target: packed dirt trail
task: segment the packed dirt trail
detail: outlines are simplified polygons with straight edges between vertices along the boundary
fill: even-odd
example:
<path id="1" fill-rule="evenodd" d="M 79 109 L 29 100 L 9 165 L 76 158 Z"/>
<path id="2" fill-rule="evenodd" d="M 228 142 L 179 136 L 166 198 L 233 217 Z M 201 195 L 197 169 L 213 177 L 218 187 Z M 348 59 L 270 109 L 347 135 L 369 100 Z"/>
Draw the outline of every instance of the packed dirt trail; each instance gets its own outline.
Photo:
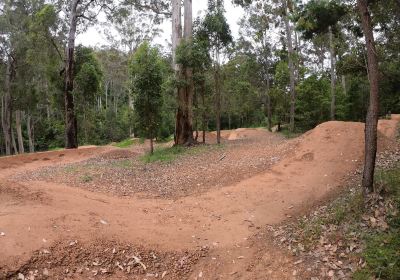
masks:
<path id="1" fill-rule="evenodd" d="M 255 267 L 253 272 L 247 276 L 238 270 L 246 270 L 246 261 L 233 265 L 230 259 L 235 257 L 251 258 L 258 250 L 248 245 L 249 239 L 267 224 L 276 224 L 302 213 L 341 187 L 348 175 L 353 173 L 362 164 L 364 144 L 364 125 L 360 123 L 328 122 L 319 126 L 291 142 L 295 151 L 279 161 L 268 170 L 226 187 L 211 190 L 202 194 L 174 199 L 145 199 L 137 197 L 124 198 L 97 193 L 52 182 L 39 181 L 19 182 L 12 179 L 13 174 L 35 170 L 42 167 L 84 160 L 115 148 L 109 147 L 89 147 L 75 151 L 60 151 L 5 158 L 0 159 L 0 232 L 4 232 L 4 236 L 0 236 L 0 272 L 16 270 L 31 260 L 33 252 L 50 247 L 59 242 L 72 242 L 76 240 L 81 244 L 91 244 L 97 240 L 117 241 L 126 244 L 132 244 L 158 251 L 187 251 L 208 248 L 211 255 L 218 255 L 226 265 L 211 267 L 206 260 L 196 266 L 204 266 L 199 279 L 221 279 L 208 277 L 207 274 L 222 275 L 222 279 L 258 279 L 257 270 L 262 276 L 267 271 L 282 269 L 280 261 L 286 257 L 277 252 L 269 252 L 270 267 Z M 392 120 L 380 121 L 379 130 L 380 149 L 386 149 L 394 139 L 399 118 L 396 114 Z M 230 140 L 236 140 L 244 130 L 239 130 L 224 136 Z M 198 277 L 198 271 L 194 269 L 184 277 Z M 285 274 L 279 274 L 276 279 L 285 279 Z M 69 275 L 71 279 L 79 279 L 79 275 Z M 172 279 L 173 275 L 166 274 L 164 279 Z M 121 277 L 116 274 L 110 279 Z M 234 265 L 237 272 L 232 273 Z"/>

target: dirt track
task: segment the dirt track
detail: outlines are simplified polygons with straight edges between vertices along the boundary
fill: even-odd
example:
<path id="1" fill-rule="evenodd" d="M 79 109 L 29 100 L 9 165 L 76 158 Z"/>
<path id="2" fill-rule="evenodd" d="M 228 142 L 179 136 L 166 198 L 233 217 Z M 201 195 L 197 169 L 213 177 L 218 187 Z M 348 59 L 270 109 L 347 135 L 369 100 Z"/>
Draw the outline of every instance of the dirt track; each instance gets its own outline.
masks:
<path id="1" fill-rule="evenodd" d="M 268 252 L 268 244 L 260 245 L 256 240 L 261 228 L 268 224 L 275 224 L 300 214 L 342 186 L 347 177 L 359 167 L 363 158 L 363 123 L 328 122 L 321 125 L 297 139 L 274 145 L 268 158 L 291 146 L 291 152 L 274 164 L 266 166 L 264 171 L 257 170 L 254 176 L 217 188 L 210 187 L 202 193 L 171 199 L 145 199 L 135 196 L 125 198 L 70 187 L 67 183 L 43 181 L 16 181 L 11 178 L 18 173 L 32 172 L 46 166 L 83 161 L 114 149 L 109 147 L 53 152 L 0 159 L 0 229 L 5 235 L 0 237 L 0 278 L 6 274 L 10 275 L 21 267 L 20 271 L 24 273 L 38 269 L 36 279 L 46 278 L 42 271 L 45 267 L 51 279 L 86 279 L 90 277 L 117 279 L 150 279 L 158 273 L 158 279 L 164 274 L 165 279 L 266 279 L 293 279 L 293 265 L 290 257 L 279 251 Z M 120 264 L 124 271 L 114 265 L 115 260 L 102 262 L 115 268 L 100 274 L 102 266 L 100 258 L 110 255 L 112 259 L 125 250 L 117 246 L 133 246 L 141 258 L 146 270 L 136 260 L 132 265 L 132 272 L 126 272 L 129 262 Z M 390 147 L 394 140 L 398 120 L 380 121 L 380 150 Z M 225 133 L 224 137 L 232 141 L 271 137 L 256 130 L 237 130 Z M 227 175 L 240 172 L 232 165 L 225 171 Z M 66 261 L 64 257 L 69 254 L 76 256 Z M 78 254 L 75 250 L 84 250 L 86 254 Z M 51 264 L 45 261 L 58 259 Z M 151 254 L 159 256 L 153 260 Z M 216 176 L 224 176 L 222 171 Z M 89 261 L 85 266 L 82 260 Z M 216 185 L 219 178 L 215 176 Z"/>

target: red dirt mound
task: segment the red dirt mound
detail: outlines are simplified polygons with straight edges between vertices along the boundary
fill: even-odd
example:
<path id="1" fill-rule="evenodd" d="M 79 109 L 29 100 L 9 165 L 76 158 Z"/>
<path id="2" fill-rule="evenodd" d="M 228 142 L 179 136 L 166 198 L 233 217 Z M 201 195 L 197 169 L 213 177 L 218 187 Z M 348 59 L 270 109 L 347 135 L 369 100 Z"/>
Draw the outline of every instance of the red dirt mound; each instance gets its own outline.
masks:
<path id="1" fill-rule="evenodd" d="M 255 140 L 261 138 L 270 136 L 271 132 L 265 129 L 259 128 L 238 128 L 238 129 L 229 132 L 231 133 L 227 136 L 228 141 L 229 140 L 233 140 L 248 139 L 253 139 Z"/>
<path id="2" fill-rule="evenodd" d="M 87 146 L 77 149 L 65 150 L 42 152 L 3 157 L 0 158 L 0 170 L 5 169 L 18 167 L 22 165 L 34 162 L 41 161 L 49 161 L 53 163 L 60 162 L 72 162 L 78 160 L 82 160 L 100 153 L 106 150 L 106 147 Z"/>

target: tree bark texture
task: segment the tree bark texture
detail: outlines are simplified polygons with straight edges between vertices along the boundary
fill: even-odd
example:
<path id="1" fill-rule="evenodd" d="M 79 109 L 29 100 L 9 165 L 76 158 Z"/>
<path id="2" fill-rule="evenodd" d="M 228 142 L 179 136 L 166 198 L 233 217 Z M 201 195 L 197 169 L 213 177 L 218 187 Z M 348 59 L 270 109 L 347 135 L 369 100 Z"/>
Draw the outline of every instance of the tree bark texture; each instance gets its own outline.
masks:
<path id="1" fill-rule="evenodd" d="M 221 140 L 221 95 L 220 80 L 220 76 L 219 55 L 217 50 L 217 55 L 215 69 L 214 73 L 215 87 L 215 98 L 216 118 L 216 125 L 217 139 L 217 143 L 220 144 Z"/>
<path id="2" fill-rule="evenodd" d="M 2 126 L 5 144 L 6 155 L 11 155 L 12 143 L 12 132 L 11 128 L 12 120 L 12 102 L 11 93 L 12 89 L 11 87 L 14 79 L 15 73 L 13 57 L 9 56 L 7 62 L 6 74 L 5 81 L 5 92 L 2 101 Z"/>
<path id="3" fill-rule="evenodd" d="M 179 80 L 182 79 L 186 80 L 185 86 L 180 86 L 178 89 L 178 95 L 177 100 L 178 106 L 176 118 L 175 145 L 190 145 L 194 143 L 193 132 L 193 109 L 192 111 L 193 103 L 194 88 L 193 77 L 193 70 L 190 68 L 185 68 L 180 65 L 176 65 L 175 67 Z M 189 43 L 192 39 L 192 31 L 193 27 L 192 18 L 192 0 L 184 0 L 184 36 L 185 42 Z M 182 27 L 181 28 L 180 18 L 178 21 L 175 15 L 173 15 L 173 25 L 174 23 L 173 32 L 181 32 Z M 173 35 L 176 42 L 175 49 L 182 42 L 181 37 L 181 33 Z M 181 14 L 180 9 L 180 5 L 175 8 L 176 3 L 173 3 L 173 11 L 177 14 Z"/>
<path id="4" fill-rule="evenodd" d="M 172 0 L 172 45 L 173 67 L 175 71 L 175 72 L 179 72 L 179 66 L 176 61 L 176 50 L 181 41 L 182 37 L 182 33 L 181 12 L 181 1 L 179 0 Z"/>
<path id="5" fill-rule="evenodd" d="M 270 132 L 272 128 L 272 115 L 271 106 L 270 87 L 270 82 L 269 69 L 269 65 L 266 65 L 266 69 L 265 71 L 266 75 L 266 79 L 265 83 L 266 87 L 265 96 L 265 100 L 264 105 L 265 103 L 265 108 L 267 120 L 267 127 Z"/>
<path id="6" fill-rule="evenodd" d="M 372 192 L 374 190 L 373 186 L 374 178 L 375 164 L 377 148 L 377 128 L 379 109 L 379 79 L 378 60 L 376 50 L 372 23 L 367 0 L 357 0 L 358 9 L 361 17 L 363 31 L 364 33 L 366 44 L 368 60 L 368 72 L 370 84 L 370 96 L 365 128 L 365 158 L 362 183 L 364 193 Z"/>
<path id="7" fill-rule="evenodd" d="M 347 95 L 347 89 L 346 80 L 346 76 L 344 75 L 342 75 L 342 80 L 341 78 L 342 83 L 342 87 L 343 89 L 344 95 Z"/>
<path id="8" fill-rule="evenodd" d="M 206 92 L 205 85 L 205 81 L 202 81 L 201 86 L 201 90 L 202 108 L 202 143 L 204 143 L 206 142 L 206 138 L 207 120 L 207 113 L 205 108 L 206 108 L 205 96 Z"/>
<path id="9" fill-rule="evenodd" d="M 150 141 L 150 154 L 153 154 L 154 152 L 154 147 L 153 138 L 151 138 Z"/>
<path id="10" fill-rule="evenodd" d="M 34 142 L 33 125 L 32 118 L 28 113 L 26 121 L 27 129 L 28 138 L 29 148 L 29 152 L 32 153 L 34 152 Z"/>
<path id="11" fill-rule="evenodd" d="M 293 59 L 294 57 L 293 41 L 292 34 L 292 28 L 290 24 L 288 13 L 289 13 L 288 9 L 287 0 L 283 0 L 282 3 L 283 3 L 284 13 L 284 19 L 286 30 L 286 36 L 288 47 L 288 60 L 290 76 L 290 119 L 289 128 L 292 133 L 294 131 L 295 123 L 295 104 L 296 100 L 295 83 L 295 72 Z"/>
<path id="12" fill-rule="evenodd" d="M 15 155 L 19 154 L 15 139 L 14 132 L 12 128 L 11 130 L 11 134 L 12 144 L 14 152 Z"/>
<path id="13" fill-rule="evenodd" d="M 77 7 L 79 3 L 79 0 L 75 0 L 71 2 L 70 21 L 67 50 L 66 53 L 65 78 L 64 96 L 65 110 L 65 147 L 68 149 L 73 149 L 78 147 L 77 126 L 77 120 L 75 115 L 74 100 L 73 96 L 74 70 L 74 61 L 75 41 L 77 24 L 78 18 L 77 11 Z"/>
<path id="14" fill-rule="evenodd" d="M 329 34 L 330 50 L 331 70 L 330 69 L 331 75 L 331 120 L 335 120 L 336 118 L 336 77 L 335 70 L 336 66 L 335 51 L 334 45 L 332 28 L 330 26 L 329 28 Z"/>
<path id="15" fill-rule="evenodd" d="M 22 133 L 21 120 L 21 112 L 20 110 L 16 110 L 15 113 L 15 121 L 17 136 L 19 153 L 22 154 L 25 152 L 24 149 L 23 137 Z"/>

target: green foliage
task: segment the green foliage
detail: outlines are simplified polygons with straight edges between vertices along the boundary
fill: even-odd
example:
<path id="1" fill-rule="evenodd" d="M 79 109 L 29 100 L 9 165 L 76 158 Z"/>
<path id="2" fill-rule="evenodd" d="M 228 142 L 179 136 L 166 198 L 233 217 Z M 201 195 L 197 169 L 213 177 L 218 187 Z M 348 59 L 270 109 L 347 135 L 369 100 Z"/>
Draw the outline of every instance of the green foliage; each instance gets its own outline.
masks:
<path id="1" fill-rule="evenodd" d="M 132 146 L 133 145 L 140 143 L 140 140 L 139 139 L 135 139 L 129 138 L 122 141 L 118 142 L 114 144 L 113 145 L 113 146 L 121 148 L 127 148 Z"/>
<path id="2" fill-rule="evenodd" d="M 178 47 L 176 51 L 176 57 L 177 63 L 182 65 L 185 67 L 189 67 L 194 69 L 194 71 L 200 71 L 208 68 L 211 63 L 211 60 L 208 53 L 207 46 L 207 42 L 203 41 L 199 38 L 195 36 L 194 40 L 188 41 L 182 41 Z"/>
<path id="3" fill-rule="evenodd" d="M 167 148 L 156 148 L 153 154 L 147 154 L 141 157 L 141 160 L 146 163 L 157 162 L 170 162 L 174 160 L 179 156 L 183 154 L 188 148 L 179 146 L 173 146 L 175 147 Z"/>
<path id="4" fill-rule="evenodd" d="M 335 29 L 337 22 L 343 18 L 348 11 L 346 6 L 341 3 L 341 1 L 333 0 L 311 0 L 304 6 L 300 14 L 298 21 L 298 29 L 303 31 L 303 34 L 306 39 L 310 39 L 317 34 L 327 33 L 329 28 L 330 27 Z"/>
<path id="5" fill-rule="evenodd" d="M 94 98 L 99 91 L 100 87 L 101 80 L 103 75 L 98 62 L 96 58 L 92 49 L 81 46 L 77 46 L 75 54 L 75 68 L 74 66 L 75 83 L 76 85 L 74 91 L 76 97 L 80 102 L 77 104 L 86 104 L 94 100 Z"/>
<path id="6" fill-rule="evenodd" d="M 83 183 L 88 183 L 92 181 L 93 179 L 93 177 L 91 175 L 85 174 L 80 177 L 80 178 Z"/>
<path id="7" fill-rule="evenodd" d="M 208 42 L 208 48 L 213 49 L 215 53 L 219 53 L 222 49 L 228 47 L 228 45 L 232 43 L 233 39 L 231 32 L 230 27 L 224 14 L 225 13 L 223 4 L 224 0 L 209 0 L 207 13 L 200 25 L 200 27 L 197 31 L 198 38 L 203 42 Z"/>
<path id="8" fill-rule="evenodd" d="M 304 80 L 297 88 L 298 98 L 298 102 L 296 108 L 297 112 L 297 126 L 303 130 L 307 130 L 313 128 L 320 123 L 329 120 L 330 114 L 330 82 L 327 78 L 323 77 L 319 78 L 315 75 L 312 75 Z"/>
<path id="9" fill-rule="evenodd" d="M 393 201 L 396 208 L 392 215 L 388 217 L 390 228 L 388 232 L 377 233 L 367 236 L 366 241 L 366 248 L 363 253 L 363 256 L 367 263 L 367 267 L 355 273 L 355 279 L 369 279 L 374 276 L 380 279 L 396 280 L 400 279 L 400 206 L 400 167 L 395 168 L 395 169 L 387 171 L 382 171 L 377 174 L 375 181 L 379 188 L 383 189 L 388 197 Z"/>
<path id="10" fill-rule="evenodd" d="M 189 154 L 195 154 L 199 153 L 204 152 L 210 149 L 210 147 L 199 145 L 201 146 L 187 147 L 177 146 L 156 148 L 153 154 L 148 154 L 144 155 L 140 158 L 143 162 L 147 163 L 158 162 L 171 162 L 182 156 Z"/>
<path id="11" fill-rule="evenodd" d="M 51 150 L 60 147 L 64 147 L 64 123 L 62 120 L 50 119 L 45 119 L 36 124 L 35 130 L 37 134 L 36 140 L 36 146 L 37 150 L 41 151 L 46 150 Z"/>
<path id="12" fill-rule="evenodd" d="M 130 73 L 133 81 L 132 92 L 135 96 L 134 100 L 135 111 L 137 115 L 139 135 L 149 139 L 156 137 L 159 130 L 161 121 L 162 95 L 162 87 L 163 77 L 161 60 L 157 49 L 152 47 L 146 42 L 142 44 L 134 55 L 130 63 Z"/>
<path id="13" fill-rule="evenodd" d="M 189 42 L 183 42 L 177 50 L 177 62 L 192 69 L 195 87 L 193 125 L 195 129 L 215 130 L 215 100 L 217 89 L 221 89 L 221 122 L 223 129 L 242 126 L 252 127 L 266 124 L 266 93 L 270 96 L 273 125 L 280 124 L 284 127 L 288 120 L 290 106 L 288 54 L 282 19 L 282 6 L 280 1 L 238 0 L 232 1 L 244 7 L 246 12 L 240 23 L 239 41 L 234 43 L 225 15 L 223 0 L 209 0 L 206 16 L 195 20 L 193 39 Z M 12 110 L 20 110 L 33 119 L 35 150 L 44 150 L 62 146 L 64 139 L 63 71 L 65 56 L 64 49 L 68 30 L 66 14 L 58 12 L 65 3 L 41 0 L 17 1 L 5 0 L 0 6 L 0 73 L 0 96 L 4 94 L 5 68 L 8 53 L 15 58 L 16 73 L 12 86 Z M 293 56 L 296 70 L 296 121 L 299 132 L 313 127 L 321 122 L 328 120 L 330 108 L 329 73 L 325 66 L 328 48 L 327 32 L 330 25 L 333 29 L 337 64 L 337 120 L 364 121 L 368 104 L 369 84 L 366 68 L 366 53 L 357 13 L 350 12 L 350 1 L 326 0 L 312 0 L 303 5 L 304 1 L 288 1 L 289 20 L 309 40 L 306 44 L 300 39 L 300 50 Z M 130 5 L 142 10 L 135 1 L 129 1 L 116 10 L 115 17 L 107 19 L 120 35 L 120 39 L 108 32 L 107 37 L 110 41 L 110 46 L 93 49 L 81 46 L 76 47 L 74 73 L 75 77 L 74 96 L 80 144 L 104 144 L 121 141 L 135 135 L 144 136 L 142 113 L 148 111 L 153 114 L 153 110 L 137 110 L 132 106 L 141 92 L 132 85 L 134 77 L 129 69 L 129 57 L 134 53 L 141 42 L 153 39 L 160 31 L 157 25 L 161 18 L 150 12 L 140 16 Z M 397 0 L 369 1 L 376 37 L 380 71 L 380 115 L 400 112 L 400 31 L 398 21 L 400 10 Z M 171 56 L 159 55 L 156 72 L 162 77 L 162 87 L 150 88 L 160 92 L 154 105 L 157 109 L 152 135 L 160 141 L 168 139 L 174 131 L 175 113 L 177 105 L 175 90 L 178 82 L 171 67 Z M 23 123 L 24 140 L 27 144 L 26 118 Z M 163 11 L 168 9 L 167 0 L 158 6 Z M 346 92 L 340 83 L 342 76 L 346 77 Z M 0 137 L 0 151 L 4 145 L 4 137 Z M 216 79 L 221 84 L 216 87 Z"/>
<path id="14" fill-rule="evenodd" d="M 223 123 L 225 127 L 242 127 L 261 126 L 266 124 L 264 122 L 265 118 L 262 109 L 258 88 L 256 86 L 258 81 L 256 79 L 259 70 L 259 66 L 255 60 L 254 57 L 246 55 L 237 55 L 230 60 L 222 69 L 222 74 L 224 78 L 224 99 L 226 100 L 223 112 L 225 116 Z M 227 115 L 230 119 L 230 123 L 227 123 L 226 117 Z"/>

